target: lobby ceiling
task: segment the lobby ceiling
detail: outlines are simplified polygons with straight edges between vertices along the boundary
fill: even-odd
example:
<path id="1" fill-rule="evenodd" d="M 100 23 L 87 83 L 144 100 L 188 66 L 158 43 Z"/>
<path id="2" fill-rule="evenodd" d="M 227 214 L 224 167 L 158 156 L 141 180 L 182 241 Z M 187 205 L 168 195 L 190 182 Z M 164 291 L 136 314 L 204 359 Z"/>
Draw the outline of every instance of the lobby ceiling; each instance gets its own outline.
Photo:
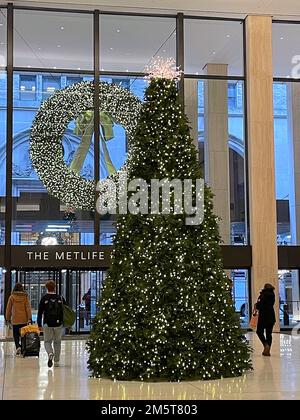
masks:
<path id="1" fill-rule="evenodd" d="M 15 65 L 30 68 L 67 68 L 79 70 L 93 70 L 92 28 L 93 24 L 91 15 L 71 14 L 71 13 L 16 11 L 14 24 L 15 28 Z M 142 72 L 153 55 L 166 56 L 175 56 L 175 19 L 119 16 L 105 15 L 100 22 L 101 56 L 100 68 L 105 71 L 127 71 Z M 243 75 L 242 36 L 242 26 L 237 22 L 187 20 L 185 26 L 185 72 L 200 75 L 206 73 L 203 69 L 207 63 L 221 63 L 228 64 L 228 75 L 239 76 Z M 206 0 L 198 1 L 184 0 L 186 13 L 196 14 L 197 7 L 206 16 L 205 10 L 215 10 L 215 15 L 220 15 L 222 10 L 236 11 L 230 16 L 245 17 L 242 11 L 250 8 L 252 12 L 263 13 L 271 12 L 271 8 L 276 12 L 294 13 L 298 12 L 300 21 L 300 0 L 286 0 L 283 8 L 282 1 L 272 0 Z M 292 60 L 294 56 L 300 55 L 299 41 L 300 37 L 300 24 L 277 24 L 273 26 L 274 51 L 273 49 L 274 75 L 280 77 L 291 77 L 293 67 Z M 140 8 L 143 3 L 155 9 L 162 6 L 169 11 L 182 10 L 182 2 L 175 0 L 152 1 L 114 0 L 114 8 L 107 6 L 112 0 L 99 0 L 109 10 L 126 4 Z M 5 64 L 6 32 L 4 16 L 0 14 L 0 66 Z M 15 4 L 48 5 L 56 1 L 16 1 Z M 83 3 L 95 4 L 96 0 L 73 0 L 71 4 L 83 7 Z M 181 3 L 181 9 L 175 7 Z M 70 3 L 69 0 L 65 0 L 65 4 Z M 97 8 L 101 8 L 97 0 Z M 58 7 L 64 7 L 62 3 Z"/>
<path id="2" fill-rule="evenodd" d="M 205 14 L 209 13 L 216 14 L 225 13 L 245 15 L 250 13 L 259 14 L 266 14 L 288 16 L 297 16 L 300 20 L 300 9 L 299 0 L 209 0 L 175 0 L 114 0 L 113 2 L 110 0 L 65 0 L 59 3 L 57 0 L 21 0 L 13 2 L 16 4 L 33 4 L 37 5 L 54 4 L 61 8 L 65 4 L 69 7 L 90 6 L 94 8 L 105 9 L 116 9 L 120 8 L 125 9 L 141 9 L 169 11 L 183 11 L 193 13 L 201 13 Z"/>

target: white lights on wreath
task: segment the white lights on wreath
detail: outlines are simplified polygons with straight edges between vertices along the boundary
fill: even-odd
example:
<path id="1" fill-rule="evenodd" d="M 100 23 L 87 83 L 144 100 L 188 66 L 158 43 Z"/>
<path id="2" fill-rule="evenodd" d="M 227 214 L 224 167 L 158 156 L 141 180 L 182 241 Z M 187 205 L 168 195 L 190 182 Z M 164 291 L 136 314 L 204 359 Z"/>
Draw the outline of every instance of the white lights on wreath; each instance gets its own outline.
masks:
<path id="1" fill-rule="evenodd" d="M 87 180 L 69 168 L 64 160 L 62 140 L 69 123 L 88 110 L 93 109 L 94 97 L 94 83 L 90 81 L 84 81 L 55 92 L 47 101 L 45 101 L 37 112 L 31 131 L 30 146 L 30 157 L 34 168 L 49 194 L 57 198 L 69 208 L 74 210 L 95 210 L 95 194 L 96 186 L 94 181 Z M 100 109 L 110 115 L 116 123 L 122 125 L 126 132 L 129 146 L 131 150 L 135 131 L 141 108 L 141 103 L 139 99 L 126 89 L 118 85 L 101 82 L 99 88 Z M 113 175 L 115 180 L 118 176 L 118 172 Z M 101 194 L 102 189 L 100 182 L 99 190 Z M 105 183 L 102 188 L 106 189 Z"/>

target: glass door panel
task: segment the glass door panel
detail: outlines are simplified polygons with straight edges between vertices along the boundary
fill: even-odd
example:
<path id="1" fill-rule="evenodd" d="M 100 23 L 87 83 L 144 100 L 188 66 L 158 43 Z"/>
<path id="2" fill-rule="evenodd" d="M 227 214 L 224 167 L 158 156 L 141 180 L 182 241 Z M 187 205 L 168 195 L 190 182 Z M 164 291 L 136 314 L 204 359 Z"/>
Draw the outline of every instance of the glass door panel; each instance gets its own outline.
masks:
<path id="1" fill-rule="evenodd" d="M 248 270 L 237 269 L 231 270 L 232 290 L 232 296 L 234 303 L 236 312 L 239 314 L 240 320 L 240 324 L 242 328 L 247 328 L 249 321 L 249 301 L 248 286 L 249 288 L 248 281 Z"/>
<path id="2" fill-rule="evenodd" d="M 97 303 L 100 297 L 102 288 L 106 273 L 105 271 L 94 271 L 74 270 L 70 270 L 69 274 L 70 278 L 69 287 L 69 301 L 72 307 L 76 312 L 76 322 L 73 328 L 73 332 L 79 333 L 86 333 L 90 331 L 91 324 L 97 312 Z"/>
<path id="3" fill-rule="evenodd" d="M 45 285 L 47 281 L 51 280 L 55 281 L 57 293 L 60 293 L 61 287 L 61 275 L 60 270 L 51 270 L 33 271 L 29 271 L 17 270 L 13 277 L 13 287 L 16 282 L 19 282 L 23 284 L 25 290 L 28 294 L 32 310 L 32 318 L 34 322 L 36 322 L 38 309 L 41 298 L 46 292 L 46 289 Z"/>

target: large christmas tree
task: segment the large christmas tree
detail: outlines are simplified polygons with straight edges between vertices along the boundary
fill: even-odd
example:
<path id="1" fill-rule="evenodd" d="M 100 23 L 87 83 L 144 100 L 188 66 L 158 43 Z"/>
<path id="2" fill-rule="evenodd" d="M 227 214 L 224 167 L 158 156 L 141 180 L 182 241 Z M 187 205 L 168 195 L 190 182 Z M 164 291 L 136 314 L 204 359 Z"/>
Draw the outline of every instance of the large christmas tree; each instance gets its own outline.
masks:
<path id="1" fill-rule="evenodd" d="M 94 320 L 88 347 L 89 355 L 88 365 L 93 376 L 127 380 L 134 379 L 149 380 L 154 379 L 179 380 L 196 378 L 209 379 L 242 375 L 244 371 L 251 368 L 249 348 L 242 335 L 231 299 L 228 279 L 223 270 L 220 255 L 220 240 L 217 218 L 213 213 L 212 192 L 205 186 L 205 207 L 203 223 L 197 226 L 185 225 L 185 214 L 137 215 L 130 214 L 118 216 L 112 264 L 107 276 L 99 304 L 99 312 Z M 148 86 L 131 156 L 128 163 L 129 179 L 142 178 L 150 184 L 151 179 L 198 179 L 202 177 L 189 129 L 188 122 L 179 100 L 175 80 L 156 73 Z"/>

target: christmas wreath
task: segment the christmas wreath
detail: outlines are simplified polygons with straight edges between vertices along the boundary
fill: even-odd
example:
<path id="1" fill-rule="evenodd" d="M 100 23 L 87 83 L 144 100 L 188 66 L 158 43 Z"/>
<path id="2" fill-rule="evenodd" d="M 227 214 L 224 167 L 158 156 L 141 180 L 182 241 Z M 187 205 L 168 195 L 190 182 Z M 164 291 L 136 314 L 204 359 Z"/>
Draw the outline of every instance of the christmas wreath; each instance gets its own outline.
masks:
<path id="1" fill-rule="evenodd" d="M 84 81 L 58 91 L 42 104 L 35 117 L 31 131 L 30 148 L 30 157 L 34 168 L 47 191 L 71 209 L 95 210 L 95 181 L 85 179 L 79 174 L 86 154 L 90 146 L 93 133 L 88 134 L 84 127 L 93 127 L 94 82 L 90 81 Z M 99 98 L 100 102 L 100 120 L 103 120 L 103 134 L 101 141 L 106 132 L 111 133 L 111 127 L 114 123 L 122 125 L 126 132 L 128 143 L 130 149 L 140 112 L 141 106 L 141 101 L 128 90 L 118 85 L 100 82 Z M 74 158 L 74 162 L 69 167 L 64 160 L 64 154 L 62 140 L 69 123 L 76 119 L 77 134 L 81 136 L 81 143 Z M 103 147 L 108 169 L 109 176 L 116 180 L 119 172 L 115 172 L 107 153 L 107 148 Z M 107 179 L 102 181 L 105 190 Z M 101 183 L 98 189 L 101 194 Z M 108 134 L 108 140 L 112 135 Z M 84 126 L 84 121 L 88 123 Z"/>

